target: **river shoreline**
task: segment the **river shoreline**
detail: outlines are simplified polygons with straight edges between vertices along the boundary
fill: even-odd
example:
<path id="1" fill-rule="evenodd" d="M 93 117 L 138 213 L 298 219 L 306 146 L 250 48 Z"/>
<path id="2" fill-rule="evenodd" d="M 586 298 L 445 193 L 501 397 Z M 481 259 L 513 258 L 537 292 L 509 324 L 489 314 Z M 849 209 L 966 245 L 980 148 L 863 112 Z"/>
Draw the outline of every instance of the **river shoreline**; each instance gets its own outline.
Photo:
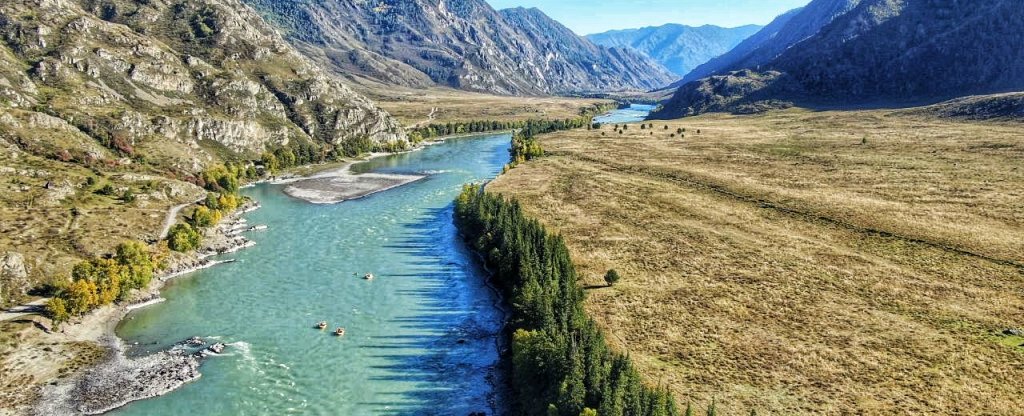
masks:
<path id="1" fill-rule="evenodd" d="M 73 342 L 95 342 L 106 350 L 105 358 L 66 379 L 45 385 L 29 414 L 46 415 L 75 414 L 99 414 L 108 412 L 132 402 L 166 394 L 200 377 L 199 367 L 207 354 L 186 354 L 175 350 L 159 352 L 141 357 L 129 357 L 125 355 L 126 345 L 116 334 L 117 325 L 132 311 L 164 301 L 160 294 L 161 289 L 173 279 L 221 264 L 228 263 L 234 260 L 212 260 L 213 256 L 235 252 L 255 244 L 236 232 L 237 225 L 245 223 L 241 216 L 260 208 L 256 201 L 249 201 L 220 222 L 204 240 L 203 247 L 195 252 L 172 259 L 172 266 L 153 279 L 147 288 L 136 293 L 130 302 L 102 307 L 88 314 L 56 335 Z"/>
<path id="2" fill-rule="evenodd" d="M 75 372 L 67 378 L 47 381 L 34 404 L 27 412 L 31 414 L 96 414 L 108 412 L 131 402 L 164 395 L 200 377 L 199 366 L 205 357 L 164 351 L 141 357 L 125 357 L 126 344 L 115 333 L 117 326 L 132 311 L 165 301 L 160 295 L 161 289 L 172 279 L 233 260 L 211 260 L 214 255 L 226 254 L 250 247 L 254 244 L 239 234 L 262 229 L 245 225 L 243 215 L 259 207 L 255 201 L 251 201 L 221 221 L 204 240 L 204 246 L 198 252 L 185 256 L 175 256 L 173 266 L 154 279 L 150 286 L 136 294 L 131 302 L 99 308 L 65 327 L 64 331 L 44 335 L 49 342 L 59 338 L 66 342 L 91 342 L 99 345 L 106 351 L 105 358 L 95 364 Z M 337 177 L 339 171 L 351 175 L 350 170 L 353 165 L 397 153 L 374 153 L 365 158 L 343 162 L 335 166 L 318 165 L 304 175 L 289 173 L 285 176 L 251 183 L 247 187 L 262 183 L 289 185 L 312 179 Z M 411 183 L 427 176 L 404 179 L 398 183 L 381 183 L 361 195 L 344 199 L 355 199 Z M 404 153 L 415 152 L 454 138 L 478 134 L 441 137 Z"/>

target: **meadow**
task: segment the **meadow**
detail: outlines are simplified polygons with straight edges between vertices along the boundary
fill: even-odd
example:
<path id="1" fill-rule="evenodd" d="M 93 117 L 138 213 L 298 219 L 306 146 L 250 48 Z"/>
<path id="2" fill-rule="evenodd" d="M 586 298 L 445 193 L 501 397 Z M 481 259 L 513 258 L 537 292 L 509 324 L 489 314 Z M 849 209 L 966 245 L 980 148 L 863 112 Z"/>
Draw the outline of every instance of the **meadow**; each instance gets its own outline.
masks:
<path id="1" fill-rule="evenodd" d="M 576 130 L 539 136 L 546 156 L 519 165 L 487 186 L 487 190 L 518 198 L 527 213 L 564 236 L 587 290 L 586 309 L 606 332 L 614 349 L 628 353 L 651 384 L 668 386 L 682 407 L 691 402 L 699 409 L 715 400 L 721 413 L 732 414 L 887 414 L 898 413 L 1017 414 L 1024 404 L 1024 339 L 1003 332 L 1024 326 L 1024 146 L 1024 131 L 1019 123 L 958 121 L 893 110 L 814 112 L 796 109 L 753 116 L 709 115 L 680 120 Z M 623 280 L 608 288 L 602 278 L 608 269 L 617 269 Z"/>

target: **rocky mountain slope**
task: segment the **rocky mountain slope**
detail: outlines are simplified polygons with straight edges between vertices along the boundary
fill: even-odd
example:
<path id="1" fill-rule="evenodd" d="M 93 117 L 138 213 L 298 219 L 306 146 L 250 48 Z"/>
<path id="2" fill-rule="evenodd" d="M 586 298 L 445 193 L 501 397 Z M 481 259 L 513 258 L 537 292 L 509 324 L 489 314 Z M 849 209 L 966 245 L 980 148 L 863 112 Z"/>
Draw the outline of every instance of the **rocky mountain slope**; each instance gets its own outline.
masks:
<path id="1" fill-rule="evenodd" d="M 376 1 L 326 0 L 244 0 L 259 10 L 267 20 L 278 26 L 288 39 L 309 56 L 342 74 L 356 74 L 389 84 L 420 87 L 436 84 L 474 91 L 511 95 L 537 95 L 616 90 L 645 90 L 667 85 L 675 78 L 658 64 L 634 51 L 596 46 L 534 9 L 495 10 L 483 0 L 390 0 Z"/>
<path id="2" fill-rule="evenodd" d="M 656 117 L 676 117 L 700 112 L 772 107 L 783 101 L 807 105 L 904 105 L 936 102 L 964 95 L 999 93 L 1024 89 L 1024 11 L 1019 1 L 1009 0 L 988 1 L 972 0 L 953 2 L 937 0 L 863 0 L 825 25 L 812 36 L 791 46 L 776 57 L 760 65 L 757 70 L 706 78 L 682 86 Z M 788 25 L 802 24 L 796 15 Z M 741 92 L 736 85 L 745 85 Z"/>
<path id="3" fill-rule="evenodd" d="M 5 43 L 0 58 L 8 135 L 44 122 L 54 129 L 63 129 L 76 145 L 66 149 L 77 159 L 93 153 L 94 158 L 118 158 L 137 153 L 191 171 L 224 149 L 231 154 L 250 155 L 297 140 L 336 144 L 366 137 L 379 142 L 403 140 L 403 132 L 387 114 L 302 57 L 247 7 L 235 0 L 103 0 L 11 0 L 1 4 L 0 33 Z M 35 137 L 18 137 L 33 142 Z"/>
<path id="4" fill-rule="evenodd" d="M 700 66 L 683 78 L 676 86 L 712 75 L 720 75 L 730 71 L 748 68 L 754 69 L 771 61 L 792 46 L 814 35 L 826 25 L 856 7 L 862 0 L 814 0 L 805 7 L 792 10 L 779 16 L 771 23 L 729 52 Z"/>
<path id="5" fill-rule="evenodd" d="M 771 22 L 756 33 L 745 39 L 732 49 L 697 66 L 691 71 L 684 75 L 682 79 L 671 85 L 674 89 L 686 83 L 701 79 L 729 68 L 777 38 L 792 18 L 800 13 L 803 9 L 799 8 L 787 12 L 777 17 Z"/>
<path id="6" fill-rule="evenodd" d="M 261 152 L 283 146 L 305 145 L 304 149 L 367 149 L 400 146 L 406 141 L 404 130 L 385 112 L 298 53 L 253 11 L 238 0 L 7 0 L 0 3 L 0 252 L 6 258 L 22 257 L 31 279 L 59 275 L 72 260 L 105 252 L 124 239 L 153 239 L 170 205 L 193 201 L 205 193 L 191 182 L 203 168 L 226 160 L 258 158 Z M 12 297 L 3 281 L 5 299 Z"/>
<path id="7" fill-rule="evenodd" d="M 908 114 L 939 116 L 937 117 L 967 120 L 991 120 L 1024 121 L 1024 93 L 1019 92 L 978 96 L 968 96 L 928 106 L 905 110 Z"/>
<path id="8" fill-rule="evenodd" d="M 733 28 L 726 28 L 710 25 L 695 27 L 676 24 L 668 24 L 663 26 L 611 31 L 587 36 L 588 39 L 597 44 L 610 47 L 630 47 L 650 57 L 680 77 L 685 76 L 698 66 L 734 49 L 737 45 L 760 30 L 762 26 L 750 25 Z"/>

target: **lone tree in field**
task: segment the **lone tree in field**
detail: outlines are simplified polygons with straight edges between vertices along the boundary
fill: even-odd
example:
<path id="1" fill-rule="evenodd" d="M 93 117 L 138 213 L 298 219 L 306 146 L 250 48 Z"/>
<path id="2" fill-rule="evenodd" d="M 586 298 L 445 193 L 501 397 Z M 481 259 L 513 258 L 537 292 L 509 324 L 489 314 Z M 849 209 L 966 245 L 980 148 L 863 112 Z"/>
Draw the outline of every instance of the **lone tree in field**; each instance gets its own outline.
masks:
<path id="1" fill-rule="evenodd" d="M 621 277 L 614 269 L 609 269 L 604 278 L 604 279 L 608 286 L 612 286 L 619 281 Z"/>

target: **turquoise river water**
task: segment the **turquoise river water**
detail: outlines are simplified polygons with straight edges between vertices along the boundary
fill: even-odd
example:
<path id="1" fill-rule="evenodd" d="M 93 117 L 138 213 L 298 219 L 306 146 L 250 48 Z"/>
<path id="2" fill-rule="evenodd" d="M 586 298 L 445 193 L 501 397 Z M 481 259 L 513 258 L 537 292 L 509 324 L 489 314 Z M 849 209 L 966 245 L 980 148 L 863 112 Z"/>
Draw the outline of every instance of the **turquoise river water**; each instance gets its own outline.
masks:
<path id="1" fill-rule="evenodd" d="M 594 122 L 603 124 L 616 123 L 630 123 L 644 121 L 656 107 L 652 105 L 632 104 L 627 108 L 615 110 L 600 116 L 594 118 Z"/>
<path id="2" fill-rule="evenodd" d="M 509 134 L 498 134 L 451 140 L 416 152 L 379 158 L 353 167 L 356 171 L 428 173 L 426 180 L 337 205 L 315 205 L 285 196 L 280 185 L 265 184 L 242 191 L 264 207 L 246 216 L 250 224 L 267 224 L 268 231 L 249 234 L 257 246 L 226 256 L 238 261 L 175 279 L 163 291 L 166 302 L 133 312 L 118 328 L 118 335 L 131 345 L 130 355 L 169 349 L 174 343 L 195 336 L 226 343 L 230 348 L 202 364 L 202 378 L 164 396 L 136 402 L 112 413 L 118 415 L 260 415 L 315 414 L 326 415 L 423 414 L 466 415 L 472 412 L 502 413 L 500 396 L 492 386 L 498 357 L 496 341 L 503 320 L 495 294 L 485 286 L 482 270 L 457 236 L 451 220 L 452 202 L 464 183 L 493 179 L 508 160 Z M 343 338 L 311 327 L 320 319 L 348 330 Z M 360 278 L 369 271 L 377 275 L 371 282 Z"/>

